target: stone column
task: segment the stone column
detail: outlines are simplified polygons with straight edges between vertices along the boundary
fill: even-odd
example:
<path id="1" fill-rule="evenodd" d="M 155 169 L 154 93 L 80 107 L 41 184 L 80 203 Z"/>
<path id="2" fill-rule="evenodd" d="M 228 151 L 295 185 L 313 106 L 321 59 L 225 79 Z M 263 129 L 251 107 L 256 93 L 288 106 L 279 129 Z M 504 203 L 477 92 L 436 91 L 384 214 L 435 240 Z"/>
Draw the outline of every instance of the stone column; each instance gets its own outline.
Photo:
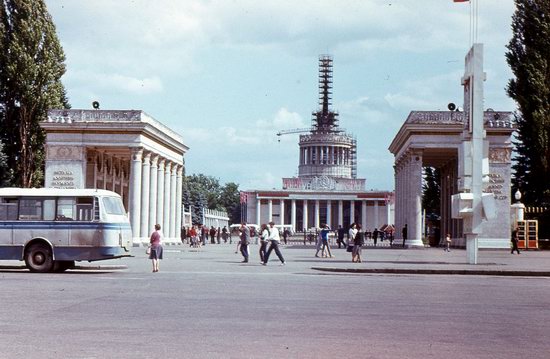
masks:
<path id="1" fill-rule="evenodd" d="M 272 199 L 268 199 L 268 222 L 274 221 L 273 220 L 273 216 Z"/>
<path id="2" fill-rule="evenodd" d="M 164 197 L 165 183 L 164 185 L 165 178 L 164 174 L 166 161 L 164 158 L 160 158 L 158 166 L 157 187 L 157 218 L 155 224 L 159 224 L 164 227 L 163 219 L 164 217 Z M 160 230 L 162 231 L 165 229 L 163 228 Z"/>
<path id="3" fill-rule="evenodd" d="M 182 196 L 183 174 L 183 168 L 182 164 L 177 166 L 176 185 L 176 236 L 179 236 L 182 228 Z"/>
<path id="4" fill-rule="evenodd" d="M 164 179 L 164 215 L 162 219 L 163 221 L 162 229 L 161 230 L 165 237 L 170 237 L 170 221 L 171 215 L 170 211 L 171 207 L 171 180 L 170 182 L 171 175 L 171 171 L 173 163 L 167 160 L 165 164 Z"/>
<path id="5" fill-rule="evenodd" d="M 140 229 L 140 237 L 148 237 L 149 233 L 149 214 L 150 210 L 149 206 L 150 194 L 150 171 L 151 167 L 150 164 L 151 152 L 145 152 L 143 157 L 142 168 L 141 201 Z"/>
<path id="6" fill-rule="evenodd" d="M 314 213 L 315 228 L 320 228 L 320 202 L 319 200 L 315 200 Z"/>
<path id="7" fill-rule="evenodd" d="M 355 221 L 355 200 L 350 200 L 350 223 L 354 223 Z"/>
<path id="8" fill-rule="evenodd" d="M 374 220 L 375 226 L 376 228 L 380 228 L 379 211 L 379 204 L 378 200 L 375 200 L 374 203 Z"/>
<path id="9" fill-rule="evenodd" d="M 176 211 L 177 203 L 177 199 L 176 195 L 177 191 L 176 184 L 177 164 L 174 163 L 171 168 L 170 189 L 170 208 L 169 225 L 169 229 L 170 237 L 176 238 L 176 229 L 177 209 Z"/>
<path id="10" fill-rule="evenodd" d="M 150 207 L 149 214 L 149 227 L 147 233 L 152 233 L 155 224 L 157 220 L 157 207 L 158 175 L 158 162 L 159 156 L 156 154 L 152 154 L 151 158 L 150 173 L 150 180 L 149 207 Z"/>
<path id="11" fill-rule="evenodd" d="M 286 224 L 284 223 L 285 211 L 285 206 L 284 199 L 281 199 L 280 202 L 280 224 L 282 225 Z M 284 228 L 283 229 L 284 231 Z"/>
<path id="12" fill-rule="evenodd" d="M 140 236 L 140 224 L 141 202 L 141 178 L 142 164 L 141 166 L 143 150 L 140 146 L 132 149 L 131 159 L 132 157 L 130 176 L 130 194 L 129 201 L 130 221 L 133 237 L 135 242 Z"/>
<path id="13" fill-rule="evenodd" d="M 291 223 L 293 232 L 297 231 L 296 230 L 296 200 L 292 199 L 291 202 Z"/>
<path id="14" fill-rule="evenodd" d="M 303 200 L 303 226 L 304 231 L 307 231 L 308 227 L 308 202 L 307 200 Z"/>
<path id="15" fill-rule="evenodd" d="M 361 203 L 361 219 L 363 231 L 365 231 L 367 228 L 367 204 L 366 200 L 362 200 Z"/>
<path id="16" fill-rule="evenodd" d="M 256 223 L 257 225 L 261 225 L 261 199 L 259 198 L 257 198 L 256 205 Z"/>
<path id="17" fill-rule="evenodd" d="M 344 221 L 343 210 L 343 202 L 344 201 L 340 200 L 338 202 L 338 225 L 340 225 L 343 227 L 345 227 Z"/>
<path id="18" fill-rule="evenodd" d="M 422 160 L 422 153 L 416 153 L 411 156 L 409 168 L 410 172 L 410 190 L 411 224 L 409 224 L 409 231 L 411 232 L 409 245 L 414 246 L 423 247 L 424 245 L 422 239 Z"/>
<path id="19" fill-rule="evenodd" d="M 327 200 L 327 219 L 326 224 L 330 227 L 328 228 L 332 228 L 332 202 L 331 200 Z"/>

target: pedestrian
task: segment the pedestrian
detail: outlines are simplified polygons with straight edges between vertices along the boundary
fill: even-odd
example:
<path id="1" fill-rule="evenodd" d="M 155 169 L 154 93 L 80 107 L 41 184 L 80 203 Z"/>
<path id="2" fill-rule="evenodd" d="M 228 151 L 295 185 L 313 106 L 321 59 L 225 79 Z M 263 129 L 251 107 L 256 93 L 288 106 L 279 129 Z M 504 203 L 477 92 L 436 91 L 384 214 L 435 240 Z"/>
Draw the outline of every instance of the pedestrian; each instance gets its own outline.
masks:
<path id="1" fill-rule="evenodd" d="M 194 224 L 190 229 L 188 234 L 190 237 L 190 247 L 196 248 L 197 246 L 197 228 Z"/>
<path id="2" fill-rule="evenodd" d="M 212 227 L 211 225 L 210 231 L 209 229 L 210 241 L 211 244 L 215 244 L 216 242 L 216 230 L 213 225 Z"/>
<path id="3" fill-rule="evenodd" d="M 289 235 L 290 235 L 290 233 L 288 229 L 284 229 L 283 227 L 283 241 L 285 245 L 287 244 L 287 240 Z"/>
<path id="4" fill-rule="evenodd" d="M 379 234 L 379 232 L 377 228 L 374 228 L 373 234 L 372 235 L 374 246 L 376 247 Z"/>
<path id="5" fill-rule="evenodd" d="M 511 254 L 514 254 L 514 251 L 517 251 L 517 254 L 520 254 L 520 252 L 518 248 L 519 236 L 519 231 L 517 227 L 516 226 L 512 232 L 511 241 L 512 247 Z"/>
<path id="6" fill-rule="evenodd" d="M 220 227 L 218 227 L 216 232 L 217 244 L 221 244 L 221 231 Z"/>
<path id="7" fill-rule="evenodd" d="M 357 224 L 357 232 L 354 239 L 353 255 L 355 256 L 355 262 L 352 257 L 352 262 L 362 263 L 361 253 L 362 255 L 362 247 L 364 243 L 364 232 L 361 231 L 361 227 L 360 224 Z"/>
<path id="8" fill-rule="evenodd" d="M 404 249 L 405 247 L 405 243 L 407 239 L 408 231 L 407 224 L 405 224 L 402 230 L 403 247 Z"/>
<path id="9" fill-rule="evenodd" d="M 183 227 L 181 227 L 180 235 L 181 243 L 182 244 L 186 243 L 185 242 L 186 237 L 187 239 L 187 230 L 184 225 Z"/>
<path id="10" fill-rule="evenodd" d="M 355 262 L 356 260 L 354 252 L 355 243 L 355 239 L 357 232 L 357 225 L 354 223 L 352 223 L 348 232 L 348 236 L 347 251 L 348 252 L 352 253 L 352 262 Z"/>
<path id="11" fill-rule="evenodd" d="M 344 238 L 345 234 L 345 229 L 340 225 L 339 224 L 337 231 L 337 240 L 338 248 L 342 248 L 341 247 L 342 244 L 345 248 Z"/>
<path id="12" fill-rule="evenodd" d="M 270 233 L 268 238 L 270 242 L 270 246 L 265 255 L 264 261 L 262 264 L 267 266 L 268 260 L 272 250 L 275 250 L 275 252 L 281 262 L 281 266 L 286 264 L 281 252 L 279 248 L 280 238 L 278 228 L 274 227 L 275 223 L 273 222 L 269 222 L 269 225 Z"/>
<path id="13" fill-rule="evenodd" d="M 160 231 L 161 227 L 160 224 L 155 224 L 155 231 L 151 234 L 150 241 L 150 252 L 149 257 L 152 261 L 152 265 L 153 269 L 152 272 L 159 272 L 159 260 L 163 259 L 163 248 L 161 244 L 161 239 L 162 235 Z"/>
<path id="14" fill-rule="evenodd" d="M 328 257 L 332 258 L 334 257 L 331 252 L 329 243 L 328 242 L 328 236 L 330 232 L 330 228 L 327 224 L 323 224 L 322 223 L 321 228 L 319 235 L 321 241 L 321 245 L 320 249 L 321 251 L 322 257 Z M 318 257 L 319 247 L 316 252 L 315 256 Z"/>
<path id="15" fill-rule="evenodd" d="M 240 240 L 238 244 L 238 246 L 243 257 L 243 259 L 242 263 L 247 263 L 249 259 L 249 254 L 248 247 L 250 243 L 250 230 L 247 226 L 246 222 L 242 222 L 241 224 L 240 231 Z"/>
<path id="16" fill-rule="evenodd" d="M 452 236 L 448 233 L 445 238 L 445 250 L 446 252 L 450 252 L 450 246 L 452 242 L 451 237 Z"/>
<path id="17" fill-rule="evenodd" d="M 394 234 L 394 229 L 392 226 L 389 231 L 389 237 L 390 247 L 393 248 Z"/>
<path id="18" fill-rule="evenodd" d="M 266 251 L 267 246 L 270 234 L 270 232 L 269 228 L 266 223 L 261 225 L 260 238 L 260 244 L 259 253 L 261 261 L 261 263 L 264 263 Z"/>
<path id="19" fill-rule="evenodd" d="M 227 244 L 228 235 L 228 231 L 225 225 L 222 229 L 222 238 L 225 244 L 226 242 Z"/>

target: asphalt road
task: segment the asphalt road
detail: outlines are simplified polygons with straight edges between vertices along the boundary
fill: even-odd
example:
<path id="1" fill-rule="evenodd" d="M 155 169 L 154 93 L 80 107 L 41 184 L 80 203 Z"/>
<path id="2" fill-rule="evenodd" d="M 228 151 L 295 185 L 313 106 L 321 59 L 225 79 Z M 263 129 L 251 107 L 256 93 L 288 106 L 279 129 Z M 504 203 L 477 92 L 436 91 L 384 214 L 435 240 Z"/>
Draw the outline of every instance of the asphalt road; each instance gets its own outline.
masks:
<path id="1" fill-rule="evenodd" d="M 142 249 L 135 249 L 136 257 L 106 263 L 128 265 L 127 270 L 100 270 L 68 271 L 62 274 L 36 274 L 23 270 L 0 270 L 0 358 L 421 358 L 550 358 L 550 278 L 429 275 L 384 275 L 327 273 L 311 270 L 311 266 L 348 262 L 347 254 L 340 250 L 334 259 L 316 259 L 311 249 L 282 248 L 288 265 L 281 267 L 275 255 L 266 268 L 257 263 L 256 247 L 252 246 L 253 262 L 242 265 L 232 245 L 208 246 L 199 253 L 184 247 L 167 248 L 160 273 L 151 273 L 151 266 Z"/>

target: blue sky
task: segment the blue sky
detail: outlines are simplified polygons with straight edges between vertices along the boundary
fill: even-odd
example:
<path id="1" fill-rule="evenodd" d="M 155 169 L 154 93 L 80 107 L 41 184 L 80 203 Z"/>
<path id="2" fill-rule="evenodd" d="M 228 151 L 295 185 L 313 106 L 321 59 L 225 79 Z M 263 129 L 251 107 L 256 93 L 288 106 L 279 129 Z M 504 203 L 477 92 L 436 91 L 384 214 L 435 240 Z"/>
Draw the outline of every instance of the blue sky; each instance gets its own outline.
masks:
<path id="1" fill-rule="evenodd" d="M 181 134 L 190 150 L 185 157 L 187 174 L 202 173 L 218 178 L 221 183 L 237 182 L 243 190 L 281 188 L 281 178 L 297 175 L 298 162 L 298 135 L 275 136 L 279 130 L 311 126 L 311 112 L 317 109 L 318 55 L 328 53 L 334 57 L 334 85 L 333 108 L 340 113 L 340 125 L 358 138 L 358 177 L 366 179 L 367 189 L 393 190 L 393 158 L 387 148 L 411 110 L 445 110 L 450 101 L 462 106 L 462 90 L 460 79 L 464 71 L 464 58 L 470 46 L 470 5 L 449 0 L 357 0 L 277 1 L 229 0 L 209 1 L 187 0 L 46 0 L 66 55 L 67 72 L 63 78 L 72 108 L 91 109 L 92 101 L 99 100 L 102 109 L 140 109 Z M 479 0 L 478 41 L 484 43 L 485 89 L 485 109 L 514 110 L 516 105 L 506 96 L 505 87 L 512 74 L 505 60 L 505 47 L 511 36 L 510 22 L 514 9 L 513 0 Z"/>

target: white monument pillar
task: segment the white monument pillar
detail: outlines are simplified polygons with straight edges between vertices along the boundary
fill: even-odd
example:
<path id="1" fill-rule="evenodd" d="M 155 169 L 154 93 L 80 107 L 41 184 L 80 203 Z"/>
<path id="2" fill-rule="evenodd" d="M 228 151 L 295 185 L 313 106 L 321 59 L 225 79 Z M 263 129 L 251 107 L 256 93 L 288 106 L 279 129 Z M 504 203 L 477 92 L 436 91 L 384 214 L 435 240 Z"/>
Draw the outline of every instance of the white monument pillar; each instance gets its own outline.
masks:
<path id="1" fill-rule="evenodd" d="M 355 200 L 350 200 L 350 223 L 354 223 L 355 221 Z"/>
<path id="2" fill-rule="evenodd" d="M 141 204 L 140 227 L 140 237 L 148 237 L 149 233 L 149 214 L 150 210 L 149 206 L 150 194 L 150 167 L 151 152 L 146 151 L 143 157 L 142 168 L 141 198 Z"/>
<path id="3" fill-rule="evenodd" d="M 142 165 L 141 165 L 143 149 L 140 147 L 132 149 L 132 158 L 130 174 L 130 195 L 129 200 L 130 222 L 133 233 L 133 237 L 136 241 L 140 235 L 140 225 L 141 203 L 141 175 Z"/>
<path id="4" fill-rule="evenodd" d="M 466 56 L 465 63 L 465 72 L 462 82 L 464 89 L 464 111 L 466 119 L 466 124 L 463 139 L 461 175 L 462 182 L 459 190 L 464 193 L 471 193 L 472 212 L 463 217 L 463 230 L 466 237 L 466 249 L 469 264 L 478 264 L 478 236 L 482 231 L 482 199 L 484 148 L 485 135 L 483 113 L 483 84 L 486 75 L 483 71 L 483 44 L 475 43 Z"/>
<path id="5" fill-rule="evenodd" d="M 149 227 L 146 233 L 152 233 L 155 224 L 157 220 L 157 206 L 158 176 L 158 162 L 159 156 L 156 154 L 152 154 L 151 158 L 150 175 L 150 181 L 149 188 L 150 186 L 149 207 L 150 207 L 149 214 Z"/>
<path id="6" fill-rule="evenodd" d="M 273 203 L 272 199 L 268 199 L 268 222 L 274 221 L 273 220 Z"/>

